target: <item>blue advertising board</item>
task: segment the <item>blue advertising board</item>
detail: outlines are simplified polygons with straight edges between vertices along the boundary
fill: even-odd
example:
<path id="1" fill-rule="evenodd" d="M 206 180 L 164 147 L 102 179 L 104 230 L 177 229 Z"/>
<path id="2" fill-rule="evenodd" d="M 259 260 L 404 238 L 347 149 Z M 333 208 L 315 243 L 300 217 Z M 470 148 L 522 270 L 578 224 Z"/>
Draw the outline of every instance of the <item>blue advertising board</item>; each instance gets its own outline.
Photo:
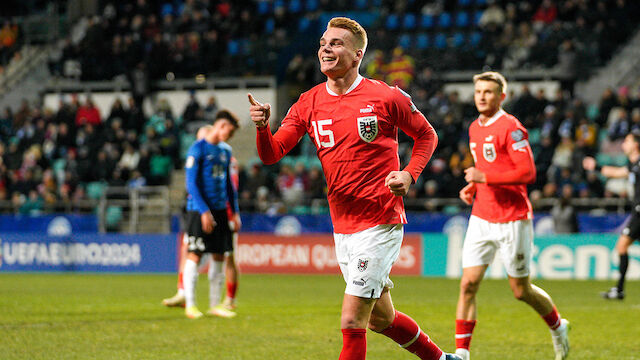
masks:
<path id="1" fill-rule="evenodd" d="M 176 234 L 158 235 L 123 235 L 78 233 L 68 236 L 54 236 L 8 232 L 1 232 L 0 237 L 0 272 L 47 271 L 118 272 L 175 272 L 177 268 L 176 263 Z"/>

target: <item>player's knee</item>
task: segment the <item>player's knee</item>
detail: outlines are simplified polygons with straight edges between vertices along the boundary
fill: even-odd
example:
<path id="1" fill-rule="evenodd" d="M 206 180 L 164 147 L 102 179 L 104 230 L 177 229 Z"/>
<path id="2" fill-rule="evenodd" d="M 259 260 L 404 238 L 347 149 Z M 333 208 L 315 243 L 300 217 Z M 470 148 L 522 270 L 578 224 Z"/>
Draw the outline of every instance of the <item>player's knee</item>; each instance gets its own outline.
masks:
<path id="1" fill-rule="evenodd" d="M 522 286 L 517 286 L 512 288 L 512 291 L 515 298 L 516 299 L 520 301 L 524 301 L 528 298 L 530 293 L 526 287 Z"/>
<path id="2" fill-rule="evenodd" d="M 363 327 L 359 320 L 355 316 L 349 315 L 343 315 L 341 318 L 341 327 L 342 329 L 346 329 L 363 328 Z"/>
<path id="3" fill-rule="evenodd" d="M 464 294 L 469 296 L 469 295 L 473 296 L 474 295 L 478 292 L 480 284 L 480 281 L 463 277 L 460 284 L 460 288 L 461 290 Z"/>
<path id="4" fill-rule="evenodd" d="M 390 326 L 394 318 L 394 313 L 390 316 L 372 314 L 369 320 L 368 327 L 371 330 L 375 332 L 381 332 Z"/>

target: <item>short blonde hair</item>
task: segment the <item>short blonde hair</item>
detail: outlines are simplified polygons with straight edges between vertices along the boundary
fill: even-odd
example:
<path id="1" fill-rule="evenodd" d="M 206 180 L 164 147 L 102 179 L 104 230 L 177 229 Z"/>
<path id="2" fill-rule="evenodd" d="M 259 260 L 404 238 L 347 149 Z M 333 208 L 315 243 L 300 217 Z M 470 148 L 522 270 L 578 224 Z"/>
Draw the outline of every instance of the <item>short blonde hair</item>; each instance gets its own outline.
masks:
<path id="1" fill-rule="evenodd" d="M 365 52 L 368 42 L 367 34 L 364 28 L 357 22 L 349 18 L 343 17 L 333 17 L 327 25 L 327 29 L 332 27 L 345 29 L 349 31 L 354 35 L 355 41 L 354 46 L 355 44 L 356 49 L 361 50 Z"/>
<path id="2" fill-rule="evenodd" d="M 497 83 L 499 92 L 506 95 L 507 89 L 507 82 L 504 76 L 497 72 L 492 71 L 488 71 L 480 74 L 475 75 L 473 78 L 473 84 L 480 80 L 487 81 L 491 81 Z"/>

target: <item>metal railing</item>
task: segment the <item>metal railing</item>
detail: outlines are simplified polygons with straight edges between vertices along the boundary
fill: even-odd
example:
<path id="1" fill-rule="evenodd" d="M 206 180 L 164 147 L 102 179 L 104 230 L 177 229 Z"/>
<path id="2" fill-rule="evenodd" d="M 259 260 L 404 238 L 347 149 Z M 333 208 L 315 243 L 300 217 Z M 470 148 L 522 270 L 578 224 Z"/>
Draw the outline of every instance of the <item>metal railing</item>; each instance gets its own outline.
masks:
<path id="1" fill-rule="evenodd" d="M 133 234 L 141 232 L 159 232 L 166 233 L 170 232 L 171 213 L 170 209 L 169 188 L 165 186 L 146 186 L 141 188 L 118 187 L 107 187 L 101 197 L 97 208 L 98 212 L 98 223 L 100 232 L 115 231 L 121 231 L 128 227 L 127 232 Z"/>

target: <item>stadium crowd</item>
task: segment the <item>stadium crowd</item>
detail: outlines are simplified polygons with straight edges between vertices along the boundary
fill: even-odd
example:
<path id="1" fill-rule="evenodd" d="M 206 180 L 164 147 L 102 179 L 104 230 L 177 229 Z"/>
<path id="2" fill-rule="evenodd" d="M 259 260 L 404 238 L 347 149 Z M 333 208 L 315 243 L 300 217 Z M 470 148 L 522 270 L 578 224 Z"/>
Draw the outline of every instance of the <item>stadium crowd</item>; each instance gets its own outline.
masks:
<path id="1" fill-rule="evenodd" d="M 504 108 L 518 117 L 529 130 L 538 169 L 537 182 L 530 187 L 532 199 L 563 196 L 594 197 L 625 196 L 624 182 L 605 180 L 581 169 L 580 158 L 594 154 L 602 164 L 623 164 L 626 160 L 618 148 L 623 136 L 640 125 L 640 97 L 628 88 L 606 90 L 599 104 L 585 104 L 571 92 L 576 75 L 607 60 L 617 45 L 629 36 L 640 15 L 636 1 L 574 0 L 561 2 L 528 0 L 516 2 L 494 0 L 420 1 L 359 0 L 355 1 L 297 0 L 254 1 L 202 0 L 168 1 L 139 0 L 123 2 L 105 2 L 99 16 L 83 18 L 50 59 L 49 66 L 52 74 L 88 80 L 127 77 L 132 85 L 132 98 L 115 102 L 109 114 L 101 114 L 91 102 L 72 95 L 61 99 L 58 112 L 25 102 L 16 112 L 6 109 L 0 113 L 0 200 L 14 204 L 12 210 L 27 213 L 71 203 L 76 199 L 98 198 L 105 185 L 128 186 L 168 184 L 172 169 L 182 167 L 183 151 L 192 139 L 198 125 L 213 119 L 218 108 L 214 98 L 200 105 L 193 95 L 182 116 L 174 117 L 167 101 L 159 99 L 152 114 L 144 114 L 141 108 L 142 98 L 150 93 L 152 80 L 166 78 L 169 72 L 178 78 L 201 74 L 273 74 L 282 72 L 282 83 L 291 102 L 319 81 L 316 58 L 296 54 L 314 52 L 298 48 L 303 43 L 315 48 L 314 41 L 296 41 L 296 36 L 305 36 L 325 11 L 369 13 L 374 41 L 362 66 L 364 74 L 408 90 L 417 106 L 435 126 L 441 140 L 432 161 L 406 198 L 409 210 L 436 210 L 433 204 L 419 199 L 456 198 L 464 184 L 463 170 L 473 164 L 466 140 L 467 128 L 477 115 L 473 103 L 461 100 L 456 92 L 445 92 L 439 74 L 449 69 L 478 69 L 484 66 L 507 69 L 560 68 L 563 88 L 555 94 L 528 91 L 509 96 Z M 243 211 L 326 211 L 324 181 L 311 143 L 305 138 L 279 166 L 262 166 L 257 160 L 240 166 L 240 195 Z M 410 155 L 409 137 L 400 134 L 400 158 L 405 164 Z M 279 59 L 292 59 L 284 65 Z"/>
<path id="2" fill-rule="evenodd" d="M 203 74 L 245 75 L 250 74 L 283 74 L 281 61 L 287 62 L 299 53 L 312 54 L 315 44 L 307 38 L 318 32 L 323 12 L 339 11 L 362 16 L 375 40 L 368 53 L 378 50 L 390 55 L 395 47 L 401 47 L 416 59 L 419 67 L 432 66 L 436 71 L 470 69 L 479 69 L 485 66 L 498 69 L 525 69 L 557 67 L 569 83 L 577 76 L 607 60 L 618 45 L 630 35 L 640 17 L 638 2 L 623 0 L 573 0 L 558 2 L 547 0 L 524 0 L 516 2 L 501 0 L 418 1 L 358 0 L 353 2 L 318 0 L 261 0 L 253 1 L 203 0 L 167 1 L 139 0 L 123 2 L 110 2 L 103 6 L 99 15 L 84 19 L 60 45 L 60 50 L 51 60 L 51 69 L 56 74 L 90 80 L 111 79 L 117 76 L 133 77 L 133 69 L 141 71 L 151 79 L 163 79 L 170 73 L 179 78 Z M 147 61 L 161 58 L 168 61 Z"/>
<path id="3" fill-rule="evenodd" d="M 99 198 L 104 186 L 132 186 L 168 184 L 172 170 L 183 166 L 183 152 L 193 139 L 197 125 L 211 121 L 219 108 L 213 98 L 206 104 L 200 104 L 193 96 L 181 116 L 174 118 L 167 101 L 159 99 L 152 114 L 146 117 L 131 97 L 125 102 L 116 99 L 109 114 L 101 114 L 88 97 L 84 102 L 74 95 L 62 97 L 58 112 L 24 102 L 16 113 L 7 108 L 0 115 L 0 200 L 11 201 L 14 206 L 13 210 L 26 213 L 63 206 L 78 199 Z M 624 182 L 608 181 L 582 169 L 581 160 L 586 155 L 596 156 L 601 164 L 626 164 L 626 157 L 620 153 L 620 144 L 625 134 L 640 127 L 640 95 L 625 88 L 605 91 L 599 104 L 587 104 L 560 91 L 550 97 L 542 91 L 533 94 L 525 87 L 519 96 L 511 94 L 504 108 L 519 118 L 528 129 L 538 172 L 537 180 L 530 188 L 532 198 L 581 197 L 624 197 L 627 191 Z M 429 119 L 437 131 L 440 141 L 434 157 L 407 197 L 407 207 L 411 210 L 437 210 L 424 199 L 441 198 L 457 198 L 458 192 L 465 184 L 463 170 L 472 165 L 473 160 L 467 145 L 467 128 L 477 115 L 472 103 L 460 100 L 457 92 L 445 93 L 441 87 L 431 87 L 438 82 L 433 79 L 422 85 L 420 75 L 413 86 L 415 104 Z M 240 166 L 240 195 L 243 211 L 287 212 L 326 211 L 326 187 L 313 145 L 306 137 L 279 165 L 264 166 L 256 159 Z M 409 138 L 400 133 L 400 156 L 403 163 L 408 162 L 411 147 Z"/>

